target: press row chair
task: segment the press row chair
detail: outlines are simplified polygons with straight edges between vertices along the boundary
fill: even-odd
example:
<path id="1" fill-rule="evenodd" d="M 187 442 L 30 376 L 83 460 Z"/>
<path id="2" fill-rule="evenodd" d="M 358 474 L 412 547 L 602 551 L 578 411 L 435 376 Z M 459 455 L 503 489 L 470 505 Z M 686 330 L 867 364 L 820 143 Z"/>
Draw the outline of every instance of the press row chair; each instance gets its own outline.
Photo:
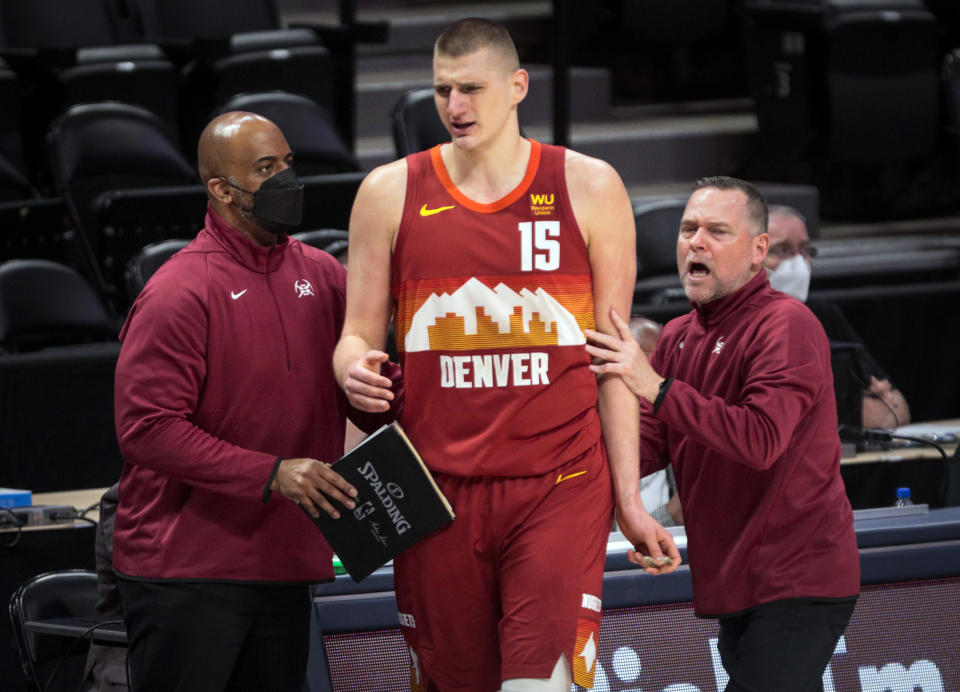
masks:
<path id="1" fill-rule="evenodd" d="M 76 690 L 83 677 L 87 646 L 77 646 L 71 637 L 44 635 L 29 631 L 27 624 L 32 621 L 60 618 L 90 618 L 91 623 L 101 619 L 96 610 L 98 595 L 96 573 L 85 570 L 63 570 L 38 575 L 23 583 L 13 594 L 9 603 L 9 613 L 22 672 L 29 690 L 36 692 Z"/>

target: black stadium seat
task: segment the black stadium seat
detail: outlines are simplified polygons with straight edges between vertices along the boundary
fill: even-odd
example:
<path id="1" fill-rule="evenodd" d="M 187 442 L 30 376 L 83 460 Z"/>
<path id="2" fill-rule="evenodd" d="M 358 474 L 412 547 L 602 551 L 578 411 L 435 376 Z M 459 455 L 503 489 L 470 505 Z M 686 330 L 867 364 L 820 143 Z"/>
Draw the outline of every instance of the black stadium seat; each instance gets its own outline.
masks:
<path id="1" fill-rule="evenodd" d="M 127 262 L 124 277 L 127 294 L 131 301 L 141 292 L 149 279 L 161 265 L 191 241 L 184 239 L 171 239 L 148 244 L 142 248 Z"/>
<path id="2" fill-rule="evenodd" d="M 117 297 L 121 311 L 128 306 L 140 291 L 130 292 L 131 284 L 128 280 L 126 268 L 133 257 L 147 245 L 169 241 L 184 243 L 194 237 L 204 224 L 207 200 L 206 188 L 200 184 L 110 190 L 101 194 L 95 202 L 96 226 L 102 230 L 104 262 L 115 270 L 110 274 L 112 281 L 118 281 L 116 271 L 123 271 L 122 292 Z"/>
<path id="3" fill-rule="evenodd" d="M 301 181 L 304 185 L 304 202 L 303 219 L 299 230 L 307 230 L 329 228 L 348 228 L 354 200 L 366 173 L 358 171 L 354 172 L 324 175 L 300 176 Z"/>
<path id="4" fill-rule="evenodd" d="M 637 205 L 634 211 L 636 231 L 637 279 L 634 298 L 635 302 L 657 301 L 663 292 L 679 285 L 677 274 L 677 237 L 681 219 L 686 205 L 686 198 L 668 198 L 648 201 Z"/>
<path id="5" fill-rule="evenodd" d="M 213 113 L 211 117 L 230 111 L 247 111 L 259 114 L 273 121 L 283 133 L 295 156 L 295 168 L 300 176 L 358 171 L 360 167 L 356 159 L 338 133 L 327 111 L 321 106 L 307 97 L 283 91 L 270 91 L 239 94 L 231 98 Z"/>
<path id="6" fill-rule="evenodd" d="M 345 260 L 348 249 L 348 242 L 349 234 L 346 230 L 330 228 L 321 228 L 295 233 L 291 236 L 304 243 L 325 251 L 332 255 L 345 264 Z"/>
<path id="7" fill-rule="evenodd" d="M 390 118 L 394 145 L 397 157 L 401 158 L 413 153 L 430 148 L 438 144 L 450 141 L 450 137 L 437 112 L 434 100 L 434 91 L 432 87 L 410 89 L 399 99 L 392 109 Z"/>
<path id="8" fill-rule="evenodd" d="M 26 259 L 35 258 L 51 260 L 71 267 L 83 275 L 88 282 L 99 290 L 104 284 L 92 252 L 84 236 L 76 231 L 68 209 L 61 198 L 42 197 L 0 203 L 0 262 L 12 259 Z"/>
<path id="9" fill-rule="evenodd" d="M 49 123 L 62 111 L 74 103 L 108 99 L 138 104 L 149 109 L 171 124 L 176 121 L 179 87 L 178 71 L 159 46 L 141 41 L 132 15 L 121 11 L 127 4 L 113 0 L 31 0 L 27 1 L 0 2 L 0 47 L 4 47 L 6 60 L 28 88 L 26 108 L 32 114 L 26 124 L 28 158 L 42 160 L 42 137 Z"/>
<path id="10" fill-rule="evenodd" d="M 48 260 L 36 259 L 18 259 L 0 263 L 0 351 L 9 353 L 34 350 L 57 345 L 113 340 L 118 332 L 118 321 L 108 310 L 93 288 L 78 273 L 66 266 Z"/>
<path id="11" fill-rule="evenodd" d="M 187 39 L 204 39 L 209 40 L 228 37 L 237 33 L 268 30 L 283 31 L 278 5 L 272 0 L 207 0 L 203 2 L 192 0 L 134 0 L 145 36 L 154 40 Z"/>
<path id="12" fill-rule="evenodd" d="M 261 39 L 273 37 L 273 32 L 258 32 L 231 37 L 230 53 L 211 60 L 209 64 L 210 79 L 207 83 L 213 104 L 221 104 L 234 95 L 252 91 L 281 90 L 305 96 L 329 109 L 333 107 L 333 69 L 329 49 L 309 42 L 313 32 L 305 29 L 286 31 L 286 38 L 294 41 L 294 45 L 271 45 Z"/>
<path id="13" fill-rule="evenodd" d="M 185 149 L 192 146 L 211 112 L 238 93 L 281 90 L 306 96 L 334 112 L 334 69 L 331 55 L 313 30 L 306 28 L 287 28 L 283 23 L 275 0 L 209 0 L 199 3 L 194 0 L 131 0 L 136 6 L 144 36 L 166 45 L 181 45 L 180 51 L 186 56 L 181 127 Z"/>
<path id="14" fill-rule="evenodd" d="M 921 159 L 929 155 L 937 142 L 939 116 L 939 57 L 936 51 L 937 26 L 930 12 L 899 10 L 894 18 L 879 8 L 871 11 L 841 13 L 828 20 L 827 28 L 830 44 L 827 67 L 829 150 L 832 159 L 844 163 L 874 164 L 895 163 Z"/>
<path id="15" fill-rule="evenodd" d="M 87 238 L 105 279 L 106 289 L 113 299 L 117 297 L 126 260 L 142 245 L 168 236 L 161 234 L 145 234 L 140 238 L 124 234 L 128 227 L 119 225 L 107 226 L 105 207 L 115 200 L 117 191 L 174 186 L 202 193 L 197 173 L 180 152 L 169 128 L 151 112 L 133 105 L 111 102 L 75 105 L 56 120 L 48 136 L 53 171 L 58 189 L 65 199 L 78 228 Z M 171 206 L 191 202 L 190 196 L 168 195 L 164 204 Z M 151 220 L 145 206 L 141 211 L 145 223 Z M 193 201 L 195 207 L 202 220 L 202 205 Z"/>
<path id="16" fill-rule="evenodd" d="M 117 338 L 119 323 L 88 284 L 70 268 L 43 260 L 13 260 L 0 264 L 0 421 L 0 474 L 10 487 L 29 488 L 37 493 L 106 486 L 117 480 L 122 464 L 113 423 L 113 375 L 121 345 Z"/>
<path id="17" fill-rule="evenodd" d="M 939 169 L 940 91 L 939 79 L 941 27 L 921 0 L 812 0 L 784 2 L 745 0 L 745 55 L 750 73 L 758 123 L 754 160 L 740 172 L 741 177 L 813 183 L 822 191 L 822 215 L 832 219 L 865 220 L 925 215 L 937 210 L 945 186 Z"/>
<path id="18" fill-rule="evenodd" d="M 36 189 L 24 171 L 5 155 L 4 151 L 0 148 L 0 202 L 33 198 L 38 194 Z"/>

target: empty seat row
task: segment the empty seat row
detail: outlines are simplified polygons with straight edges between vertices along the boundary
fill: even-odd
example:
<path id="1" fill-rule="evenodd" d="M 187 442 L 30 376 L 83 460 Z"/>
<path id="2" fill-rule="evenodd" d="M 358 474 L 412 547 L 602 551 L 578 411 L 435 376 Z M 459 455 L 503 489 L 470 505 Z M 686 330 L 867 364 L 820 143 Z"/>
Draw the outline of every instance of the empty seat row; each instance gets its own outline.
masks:
<path id="1" fill-rule="evenodd" d="M 192 238 L 203 222 L 207 192 L 191 162 L 181 153 L 169 128 L 153 113 L 135 105 L 113 102 L 74 105 L 55 122 L 47 136 L 57 197 L 0 203 L 0 260 L 16 257 L 45 257 L 71 265 L 81 271 L 121 312 L 130 301 L 123 288 L 123 272 L 126 261 L 146 243 L 173 238 Z M 355 159 L 320 108 L 304 96 L 282 92 L 240 95 L 223 106 L 220 111 L 245 110 L 263 114 L 278 124 L 295 153 L 297 170 L 305 185 L 304 228 L 346 227 L 351 204 L 362 177 Z"/>
<path id="2" fill-rule="evenodd" d="M 0 94 L 6 107 L 0 117 L 0 149 L 15 165 L 28 164 L 28 179 L 41 186 L 47 183 L 42 165 L 43 137 L 50 123 L 73 104 L 104 100 L 117 100 L 143 106 L 167 122 L 188 157 L 202 127 L 213 112 L 238 93 L 279 90 L 305 96 L 327 111 L 336 128 L 349 133 L 344 124 L 352 123 L 352 101 L 335 98 L 335 58 L 317 33 L 331 28 L 284 27 L 275 0 L 169 0 L 76 0 L 66 4 L 55 0 L 0 3 Z"/>
<path id="3" fill-rule="evenodd" d="M 56 346 L 115 341 L 119 333 L 123 317 L 117 314 L 88 281 L 77 271 L 65 264 L 42 258 L 0 260 L 0 354 L 32 352 Z M 124 269 L 125 288 L 130 298 L 135 298 L 159 267 L 190 242 L 190 238 L 176 238 L 150 243 L 140 249 L 126 261 Z M 347 248 L 347 230 L 325 228 L 294 233 L 292 237 L 342 258 Z"/>

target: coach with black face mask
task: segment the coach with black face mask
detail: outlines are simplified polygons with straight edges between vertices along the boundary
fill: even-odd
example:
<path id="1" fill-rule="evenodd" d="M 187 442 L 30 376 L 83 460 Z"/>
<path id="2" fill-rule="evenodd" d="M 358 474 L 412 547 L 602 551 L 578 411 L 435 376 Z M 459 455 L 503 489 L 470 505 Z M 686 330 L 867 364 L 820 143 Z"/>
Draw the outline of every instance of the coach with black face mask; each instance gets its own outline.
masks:
<path id="1" fill-rule="evenodd" d="M 326 464 L 342 455 L 346 416 L 368 431 L 393 418 L 400 400 L 398 386 L 386 414 L 358 413 L 349 407 L 332 374 L 332 355 L 344 317 L 345 269 L 331 256 L 285 235 L 301 221 L 303 188 L 292 169 L 293 155 L 282 133 L 271 121 L 251 113 L 231 112 L 214 119 L 201 134 L 197 161 L 210 198 L 204 227 L 190 244 L 157 270 L 133 305 L 124 326 L 115 382 L 115 407 L 118 441 L 124 458 L 114 536 L 114 569 L 118 576 L 128 634 L 130 671 L 134 690 L 301 690 L 307 662 L 310 603 L 308 585 L 333 579 L 332 551 L 305 513 L 335 516 L 352 509 L 356 491 Z M 399 381 L 397 369 L 389 365 L 381 371 Z"/>

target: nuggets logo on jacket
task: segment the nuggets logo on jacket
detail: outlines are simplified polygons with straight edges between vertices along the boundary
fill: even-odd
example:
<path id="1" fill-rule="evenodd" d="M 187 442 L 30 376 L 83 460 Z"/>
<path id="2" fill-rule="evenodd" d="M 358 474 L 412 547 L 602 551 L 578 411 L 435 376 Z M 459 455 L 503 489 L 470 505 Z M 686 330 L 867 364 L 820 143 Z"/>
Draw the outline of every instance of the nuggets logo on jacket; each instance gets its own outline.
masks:
<path id="1" fill-rule="evenodd" d="M 294 282 L 294 287 L 298 294 L 297 297 L 300 298 L 307 296 L 315 296 L 311 283 L 307 279 L 303 278 Z"/>

